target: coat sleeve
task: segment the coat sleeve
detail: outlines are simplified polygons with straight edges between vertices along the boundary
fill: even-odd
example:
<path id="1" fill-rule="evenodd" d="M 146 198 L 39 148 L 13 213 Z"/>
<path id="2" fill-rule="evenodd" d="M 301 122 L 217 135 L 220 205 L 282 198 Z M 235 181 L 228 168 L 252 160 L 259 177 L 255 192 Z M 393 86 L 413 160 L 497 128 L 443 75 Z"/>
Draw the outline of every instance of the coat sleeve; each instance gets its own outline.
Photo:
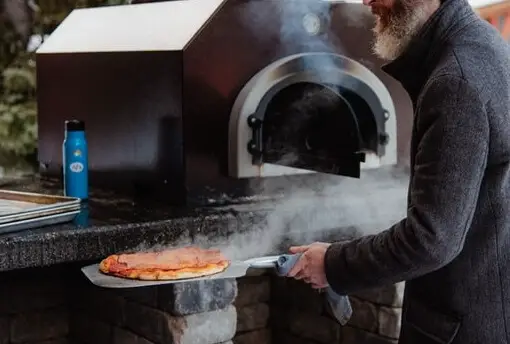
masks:
<path id="1" fill-rule="evenodd" d="M 348 242 L 331 244 L 325 255 L 325 271 L 328 282 L 335 291 L 345 295 L 358 290 L 415 278 L 440 268 L 452 261 L 461 251 L 477 205 L 478 196 L 487 162 L 489 139 L 489 125 L 485 105 L 480 99 L 478 93 L 459 77 L 447 75 L 434 78 L 426 85 L 416 113 L 416 146 L 413 175 L 409 188 L 409 201 L 406 218 L 379 234 L 364 237 Z"/>

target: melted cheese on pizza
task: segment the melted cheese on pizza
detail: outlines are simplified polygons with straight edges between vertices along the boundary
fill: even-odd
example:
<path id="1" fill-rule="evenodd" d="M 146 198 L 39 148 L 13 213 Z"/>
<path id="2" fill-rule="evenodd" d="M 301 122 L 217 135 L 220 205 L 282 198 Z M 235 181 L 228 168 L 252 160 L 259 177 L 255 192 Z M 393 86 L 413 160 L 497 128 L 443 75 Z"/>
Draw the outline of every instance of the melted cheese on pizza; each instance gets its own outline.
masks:
<path id="1" fill-rule="evenodd" d="M 206 250 L 194 247 L 187 247 L 159 252 L 152 252 L 116 255 L 112 255 L 103 260 L 100 265 L 100 270 L 105 273 L 115 275 L 121 277 L 151 280 L 166 279 L 188 278 L 197 277 L 220 272 L 224 270 L 229 265 L 229 261 L 223 256 L 219 250 Z"/>

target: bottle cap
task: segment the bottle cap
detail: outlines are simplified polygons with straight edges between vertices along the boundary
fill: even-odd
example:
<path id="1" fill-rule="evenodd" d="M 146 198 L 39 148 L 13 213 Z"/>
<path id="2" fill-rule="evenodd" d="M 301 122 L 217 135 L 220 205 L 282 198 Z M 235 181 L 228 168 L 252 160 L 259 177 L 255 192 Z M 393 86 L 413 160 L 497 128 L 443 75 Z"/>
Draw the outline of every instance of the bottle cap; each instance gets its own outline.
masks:
<path id="1" fill-rule="evenodd" d="M 77 120 L 68 120 L 66 121 L 65 122 L 65 127 L 66 131 L 84 131 L 85 129 L 85 125 L 83 121 Z"/>

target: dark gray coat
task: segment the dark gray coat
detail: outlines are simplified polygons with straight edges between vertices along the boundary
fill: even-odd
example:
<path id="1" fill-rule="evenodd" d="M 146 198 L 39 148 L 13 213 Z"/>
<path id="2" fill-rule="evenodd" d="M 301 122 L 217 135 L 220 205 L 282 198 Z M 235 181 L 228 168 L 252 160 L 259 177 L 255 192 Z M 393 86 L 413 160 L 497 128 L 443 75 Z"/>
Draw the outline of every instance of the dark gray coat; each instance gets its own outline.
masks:
<path id="1" fill-rule="evenodd" d="M 412 98 L 415 109 L 411 154 L 411 176 L 408 201 L 407 218 L 382 233 L 346 243 L 333 244 L 326 253 L 325 264 L 327 279 L 335 291 L 345 294 L 367 288 L 407 280 L 400 344 L 510 344 L 510 48 L 495 29 L 476 15 L 465 0 L 446 0 L 427 23 L 417 38 L 401 57 L 384 67 L 385 71 L 401 82 Z"/>

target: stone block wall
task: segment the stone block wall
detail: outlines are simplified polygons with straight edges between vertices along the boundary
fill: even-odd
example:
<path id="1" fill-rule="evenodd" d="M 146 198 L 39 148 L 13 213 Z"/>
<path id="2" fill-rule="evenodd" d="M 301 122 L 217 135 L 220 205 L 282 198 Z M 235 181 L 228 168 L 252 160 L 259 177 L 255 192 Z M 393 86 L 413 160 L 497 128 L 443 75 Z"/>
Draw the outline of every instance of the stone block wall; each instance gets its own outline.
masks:
<path id="1" fill-rule="evenodd" d="M 70 336 L 73 343 L 80 344 L 165 344 L 169 343 L 190 344 L 205 344 L 230 343 L 236 332 L 237 316 L 236 309 L 232 304 L 237 295 L 237 284 L 235 280 L 216 280 L 212 281 L 200 281 L 190 284 L 177 284 L 145 288 L 122 289 L 118 290 L 100 288 L 84 283 L 79 288 L 80 299 L 71 304 Z"/>
<path id="2" fill-rule="evenodd" d="M 324 294 L 310 288 L 304 283 L 290 279 L 284 279 L 273 276 L 271 288 L 271 300 L 273 308 L 271 310 L 271 324 L 275 343 L 282 344 L 330 344 L 334 343 L 345 344 L 396 344 L 399 336 L 402 307 L 402 302 L 404 283 L 387 286 L 373 290 L 369 290 L 350 296 L 353 314 L 348 324 L 342 326 L 335 320 Z"/>
<path id="3" fill-rule="evenodd" d="M 238 295 L 234 303 L 237 311 L 237 319 L 236 334 L 233 340 L 233 344 L 271 344 L 271 330 L 269 320 L 271 312 L 271 278 L 267 273 L 257 274 L 256 272 L 238 280 Z"/>
<path id="4" fill-rule="evenodd" d="M 342 327 L 333 319 L 323 294 L 295 280 L 278 277 L 264 271 L 256 271 L 245 277 L 237 280 L 220 280 L 130 289 L 105 289 L 94 286 L 80 273 L 79 266 L 59 267 L 32 269 L 0 274 L 0 344 L 256 344 L 388 344 L 397 342 L 400 324 L 403 284 L 364 292 L 351 296 L 354 313 L 350 322 Z"/>
<path id="5" fill-rule="evenodd" d="M 373 290 L 356 293 L 350 297 L 351 302 L 354 311 L 351 320 L 346 329 L 350 336 L 356 340 L 375 337 L 385 341 L 381 343 L 396 343 L 399 336 L 402 313 L 402 305 L 404 289 L 405 284 L 403 282 L 395 285 L 390 285 Z M 380 343 L 375 341 L 374 343 Z"/>
<path id="6" fill-rule="evenodd" d="M 65 271 L 58 269 L 34 269 L 0 274 L 0 344 L 68 344 L 67 338 L 69 330 L 68 290 L 65 279 Z"/>

